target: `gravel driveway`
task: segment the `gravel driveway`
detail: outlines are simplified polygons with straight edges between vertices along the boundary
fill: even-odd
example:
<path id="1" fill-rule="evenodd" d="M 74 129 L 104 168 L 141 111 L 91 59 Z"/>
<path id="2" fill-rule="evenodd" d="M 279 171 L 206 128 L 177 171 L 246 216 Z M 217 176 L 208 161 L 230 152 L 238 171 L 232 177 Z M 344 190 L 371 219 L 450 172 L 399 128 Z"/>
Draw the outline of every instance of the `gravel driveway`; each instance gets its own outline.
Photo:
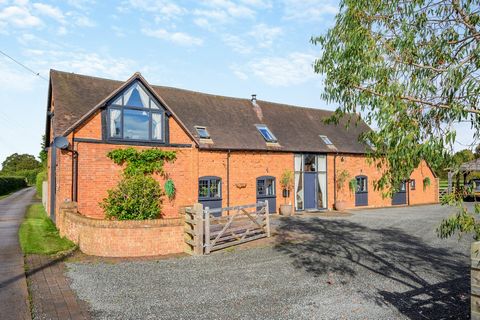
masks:
<path id="1" fill-rule="evenodd" d="M 277 244 L 268 247 L 217 253 L 204 257 L 191 257 L 157 261 L 129 262 L 112 264 L 68 263 L 68 275 L 72 280 L 72 286 L 79 296 L 90 304 L 93 318 L 104 319 L 466 319 L 469 314 L 469 242 L 469 238 L 442 240 L 437 238 L 434 230 L 442 218 L 452 213 L 451 208 L 435 205 L 427 206 L 356 211 L 352 216 L 343 218 L 302 217 L 281 220 L 278 230 Z"/>

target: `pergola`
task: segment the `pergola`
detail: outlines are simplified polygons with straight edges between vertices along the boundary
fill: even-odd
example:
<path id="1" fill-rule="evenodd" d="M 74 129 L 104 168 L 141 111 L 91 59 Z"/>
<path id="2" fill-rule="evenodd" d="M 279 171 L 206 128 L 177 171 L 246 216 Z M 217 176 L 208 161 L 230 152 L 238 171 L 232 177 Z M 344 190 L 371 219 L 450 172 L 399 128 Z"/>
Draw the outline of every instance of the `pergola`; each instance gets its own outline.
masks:
<path id="1" fill-rule="evenodd" d="M 463 174 L 463 183 L 465 186 L 466 180 L 466 178 L 469 173 L 477 171 L 480 171 L 480 158 L 479 158 L 464 163 L 460 165 L 459 170 L 457 174 Z M 450 170 L 448 173 L 448 193 L 452 192 L 453 188 L 452 189 L 453 183 L 453 177 L 454 173 Z"/>

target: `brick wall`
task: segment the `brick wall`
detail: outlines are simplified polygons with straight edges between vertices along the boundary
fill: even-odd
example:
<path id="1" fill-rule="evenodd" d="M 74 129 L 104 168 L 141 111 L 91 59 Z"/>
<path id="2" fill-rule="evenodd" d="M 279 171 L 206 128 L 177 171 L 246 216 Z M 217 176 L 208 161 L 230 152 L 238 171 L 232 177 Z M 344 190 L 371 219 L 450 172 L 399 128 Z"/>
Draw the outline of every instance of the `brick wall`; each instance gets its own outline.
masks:
<path id="1" fill-rule="evenodd" d="M 271 176 L 276 177 L 277 213 L 280 205 L 286 201 L 282 196 L 282 192 L 280 184 L 280 180 L 282 173 L 286 170 L 293 171 L 294 163 L 293 153 L 269 152 L 247 152 L 235 151 L 230 153 L 230 181 L 229 185 L 230 193 L 230 206 L 256 203 L 256 179 L 261 176 Z M 198 177 L 207 176 L 219 176 L 222 180 L 222 206 L 227 206 L 227 161 L 228 153 L 223 151 L 202 151 L 199 152 L 198 167 Z M 286 199 L 287 203 L 294 204 L 293 189 L 290 198 Z"/>
<path id="2" fill-rule="evenodd" d="M 348 182 L 353 178 L 359 175 L 364 175 L 368 177 L 368 207 L 380 207 L 391 206 L 391 198 L 383 196 L 382 191 L 375 191 L 373 183 L 381 178 L 383 171 L 376 168 L 375 164 L 369 162 L 365 156 L 361 155 L 338 155 L 336 161 L 337 175 L 344 170 L 348 171 L 349 176 L 342 190 L 337 192 L 337 199 L 346 201 L 347 208 L 355 208 L 355 193 L 349 190 Z M 416 181 L 416 189 L 411 191 L 409 185 L 407 195 L 410 199 L 410 205 L 434 203 L 438 203 L 438 181 L 435 177 L 425 161 L 422 161 L 417 169 L 415 169 L 410 178 Z M 328 172 L 327 176 L 328 182 L 328 207 L 333 209 L 334 203 L 334 155 L 328 155 L 327 160 Z M 423 188 L 423 182 L 425 177 L 429 178 L 431 182 L 430 186 Z"/>
<path id="3" fill-rule="evenodd" d="M 162 255 L 184 252 L 184 224 L 182 218 L 172 218 L 141 221 L 112 221 L 92 219 L 78 214 L 75 204 L 69 203 L 63 204 L 58 214 L 56 223 L 61 235 L 66 237 L 78 245 L 81 251 L 89 255 L 111 257 L 136 257 Z"/>

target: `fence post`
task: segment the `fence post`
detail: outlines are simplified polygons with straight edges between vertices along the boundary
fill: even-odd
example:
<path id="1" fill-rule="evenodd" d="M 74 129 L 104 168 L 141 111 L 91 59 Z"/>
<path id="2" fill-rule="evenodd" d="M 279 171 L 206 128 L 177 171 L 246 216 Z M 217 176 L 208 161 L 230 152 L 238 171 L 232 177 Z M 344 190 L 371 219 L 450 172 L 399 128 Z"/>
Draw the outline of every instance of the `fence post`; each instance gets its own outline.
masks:
<path id="1" fill-rule="evenodd" d="M 194 220 L 195 220 L 194 229 L 195 236 L 194 239 L 195 244 L 194 249 L 194 254 L 197 255 L 203 255 L 203 205 L 199 203 L 195 203 L 193 206 Z"/>
<path id="2" fill-rule="evenodd" d="M 270 223 L 269 208 L 269 204 L 267 200 L 265 200 L 265 207 L 266 221 L 266 225 L 267 237 L 269 237 L 271 236 L 270 229 Z"/>
<path id="3" fill-rule="evenodd" d="M 211 250 L 210 241 L 210 216 L 209 207 L 206 207 L 204 211 L 205 217 L 204 222 L 205 220 L 204 228 L 205 226 L 205 253 L 208 254 L 209 254 Z"/>
<path id="4" fill-rule="evenodd" d="M 471 244 L 471 320 L 480 320 L 480 242 L 478 241 Z"/>

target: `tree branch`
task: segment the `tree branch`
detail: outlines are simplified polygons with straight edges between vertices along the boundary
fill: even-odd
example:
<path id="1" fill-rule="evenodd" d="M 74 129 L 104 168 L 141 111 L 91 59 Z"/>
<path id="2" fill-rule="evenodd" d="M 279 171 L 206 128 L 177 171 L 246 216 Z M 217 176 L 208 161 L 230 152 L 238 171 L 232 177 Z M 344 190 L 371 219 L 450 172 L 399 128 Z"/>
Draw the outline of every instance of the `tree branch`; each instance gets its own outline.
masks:
<path id="1" fill-rule="evenodd" d="M 447 109 L 449 110 L 453 108 L 447 104 L 435 103 L 410 96 L 398 96 L 398 99 L 410 102 L 421 104 L 435 108 Z M 354 85 L 353 87 L 358 90 L 370 93 L 371 94 L 380 97 L 386 98 L 387 96 L 371 89 L 360 86 Z M 464 111 L 468 113 L 480 114 L 480 110 L 474 109 L 465 109 L 461 110 Z"/>

